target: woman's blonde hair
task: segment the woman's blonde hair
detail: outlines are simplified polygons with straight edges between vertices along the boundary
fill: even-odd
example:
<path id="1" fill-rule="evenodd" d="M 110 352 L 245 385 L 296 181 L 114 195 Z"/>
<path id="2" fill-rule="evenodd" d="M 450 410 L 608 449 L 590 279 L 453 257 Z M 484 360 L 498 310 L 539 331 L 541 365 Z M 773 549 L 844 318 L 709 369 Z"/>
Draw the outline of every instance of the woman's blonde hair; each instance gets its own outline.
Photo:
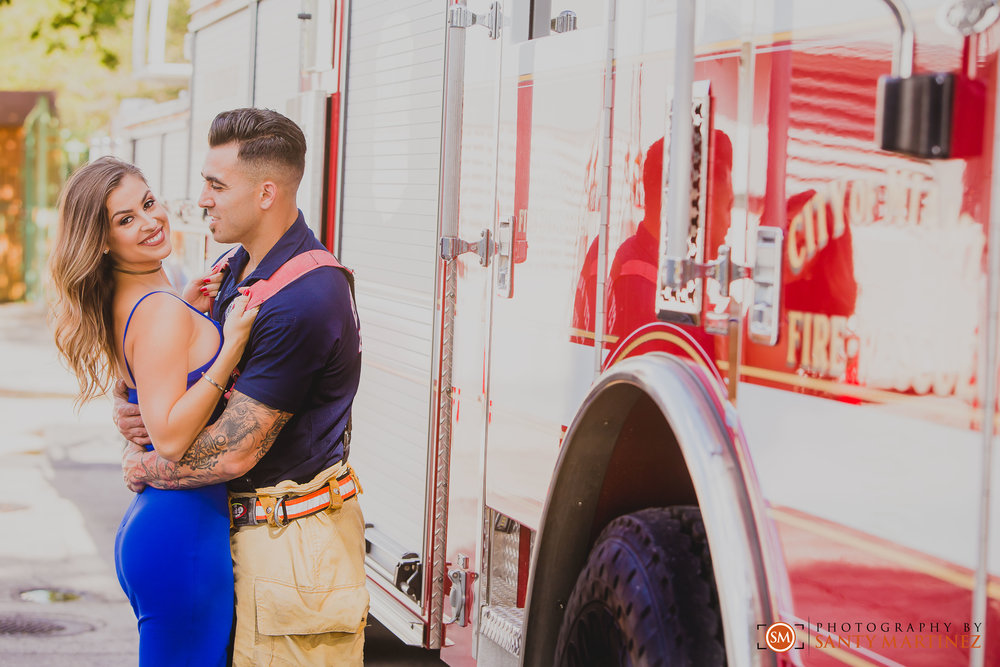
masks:
<path id="1" fill-rule="evenodd" d="M 132 175 L 145 180 L 141 171 L 135 166 L 112 157 L 102 157 L 80 168 L 73 174 L 62 192 L 59 205 L 59 233 L 50 261 L 50 271 L 57 294 L 54 310 L 55 342 L 60 353 L 76 376 L 79 384 L 78 405 L 106 392 L 114 379 L 113 369 L 116 352 L 112 311 L 115 282 L 112 272 L 113 259 L 104 251 L 109 247 L 110 223 L 106 201 L 125 176 Z"/>

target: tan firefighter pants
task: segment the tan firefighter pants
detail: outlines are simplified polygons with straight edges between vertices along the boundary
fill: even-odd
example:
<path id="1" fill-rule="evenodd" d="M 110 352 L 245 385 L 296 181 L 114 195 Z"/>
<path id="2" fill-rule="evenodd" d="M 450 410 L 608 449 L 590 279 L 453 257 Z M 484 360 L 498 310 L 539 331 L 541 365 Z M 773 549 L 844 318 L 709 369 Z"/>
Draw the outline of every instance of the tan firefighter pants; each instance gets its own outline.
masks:
<path id="1" fill-rule="evenodd" d="M 283 527 L 262 524 L 244 527 L 233 533 L 231 541 L 235 575 L 236 617 L 233 667 L 296 666 L 361 666 L 369 597 L 365 587 L 364 554 L 364 521 L 356 495 L 345 502 L 341 508 L 293 520 Z M 276 486 L 258 490 L 257 495 L 305 494 L 315 490 L 346 469 L 341 463 L 328 469 L 306 484 L 285 481 Z"/>

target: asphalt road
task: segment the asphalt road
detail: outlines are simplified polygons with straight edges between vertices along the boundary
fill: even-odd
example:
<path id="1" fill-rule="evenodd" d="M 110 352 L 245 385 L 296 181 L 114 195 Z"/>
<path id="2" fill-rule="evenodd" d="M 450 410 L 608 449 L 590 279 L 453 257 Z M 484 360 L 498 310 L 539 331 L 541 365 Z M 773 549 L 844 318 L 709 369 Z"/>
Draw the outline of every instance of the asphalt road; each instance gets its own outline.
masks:
<path id="1" fill-rule="evenodd" d="M 0 304 L 0 664 L 10 667 L 58 664 L 73 667 L 112 667 L 137 664 L 137 637 L 133 613 L 120 589 L 113 568 L 114 534 L 131 495 L 123 485 L 118 461 L 119 439 L 110 422 L 110 405 L 101 399 L 75 412 L 72 399 L 76 381 L 59 365 L 42 309 L 26 304 Z M 435 653 L 404 645 L 373 618 L 366 632 L 366 665 L 443 665 Z M 43 601 L 42 595 L 25 591 L 52 590 L 69 594 L 66 601 Z"/>

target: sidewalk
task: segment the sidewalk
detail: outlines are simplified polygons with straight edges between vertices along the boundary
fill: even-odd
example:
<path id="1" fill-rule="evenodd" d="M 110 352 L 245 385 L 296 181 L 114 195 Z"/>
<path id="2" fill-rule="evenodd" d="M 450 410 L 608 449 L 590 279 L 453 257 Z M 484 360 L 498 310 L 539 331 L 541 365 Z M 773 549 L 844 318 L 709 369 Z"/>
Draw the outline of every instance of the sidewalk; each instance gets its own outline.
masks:
<path id="1" fill-rule="evenodd" d="M 74 412 L 75 378 L 59 364 L 42 307 L 29 304 L 0 304 L 0 535 L 0 664 L 13 667 L 33 665 L 112 666 L 138 664 L 138 646 L 134 615 L 118 584 L 113 565 L 113 534 L 131 496 L 122 483 L 119 462 L 120 444 L 110 420 L 110 404 L 102 398 Z M 21 593 L 35 589 L 54 590 L 75 599 L 59 602 L 33 601 L 46 598 L 42 592 L 24 598 Z"/>

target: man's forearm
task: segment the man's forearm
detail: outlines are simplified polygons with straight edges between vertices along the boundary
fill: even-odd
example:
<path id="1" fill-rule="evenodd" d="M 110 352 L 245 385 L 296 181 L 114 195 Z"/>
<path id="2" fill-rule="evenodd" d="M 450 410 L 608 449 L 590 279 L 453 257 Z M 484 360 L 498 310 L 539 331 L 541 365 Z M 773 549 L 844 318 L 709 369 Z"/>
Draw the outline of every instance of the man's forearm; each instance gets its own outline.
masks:
<path id="1" fill-rule="evenodd" d="M 138 458 L 132 476 L 134 480 L 162 489 L 194 488 L 227 481 L 246 473 L 265 455 L 291 414 L 276 411 L 235 392 L 226 410 L 218 421 L 201 432 L 179 462 L 170 462 L 149 451 Z"/>

